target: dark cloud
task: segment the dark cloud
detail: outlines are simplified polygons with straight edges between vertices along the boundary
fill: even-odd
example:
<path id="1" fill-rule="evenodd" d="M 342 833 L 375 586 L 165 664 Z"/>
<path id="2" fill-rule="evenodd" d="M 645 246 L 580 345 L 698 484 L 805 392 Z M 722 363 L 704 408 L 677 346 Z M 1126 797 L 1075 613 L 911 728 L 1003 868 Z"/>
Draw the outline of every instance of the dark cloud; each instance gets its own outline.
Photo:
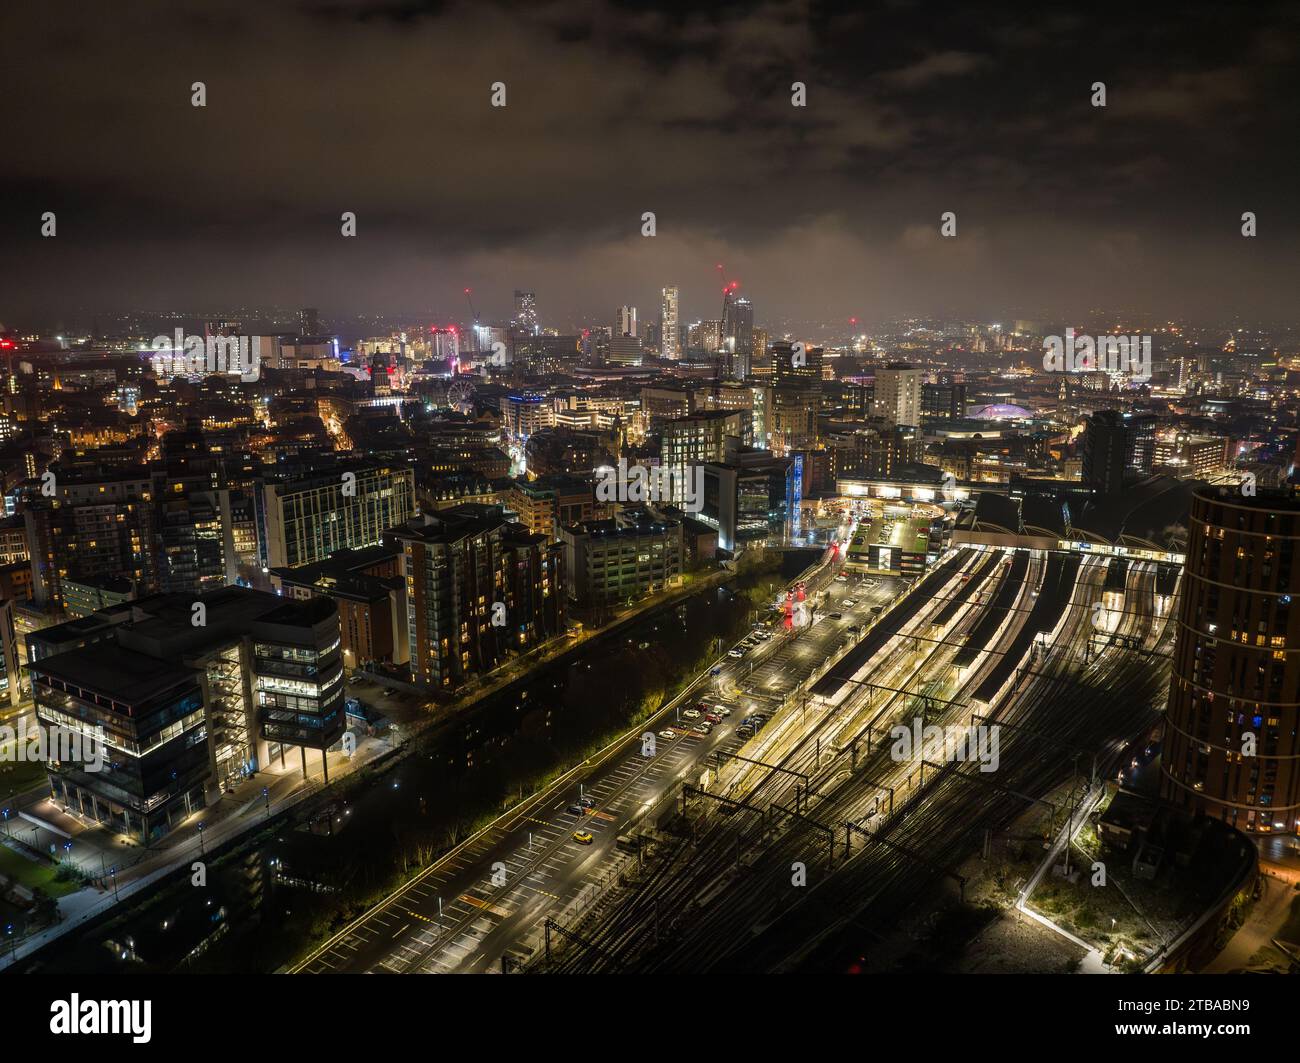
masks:
<path id="1" fill-rule="evenodd" d="M 885 84 L 904 89 L 919 88 L 940 79 L 951 78 L 971 73 L 992 63 L 988 57 L 961 51 L 946 51 L 930 54 L 907 66 L 881 74 L 881 79 Z"/>
<path id="2" fill-rule="evenodd" d="M 0 319 L 74 307 L 310 303 L 343 311 L 417 309 L 460 314 L 462 287 L 473 285 L 488 315 L 504 314 L 513 286 L 537 288 L 547 319 L 563 326 L 631 301 L 648 307 L 659 285 L 680 284 L 686 317 L 716 313 L 717 261 L 739 278 L 765 320 L 1039 308 L 1064 311 L 1107 303 L 1161 313 L 1290 313 L 1295 275 L 1296 5 L 1189 4 L 1171 21 L 1162 10 L 1038 12 L 1023 5 L 964 5 L 941 17 L 921 5 L 733 4 L 720 7 L 610 3 L 126 2 L 103 12 L 64 0 L 6 7 L 0 95 L 5 101 L 6 158 L 0 169 Z M 1242 210 L 1258 212 L 1261 236 L 1246 242 L 1238 235 Z M 957 212 L 958 238 L 938 240 L 939 215 Z M 38 238 L 41 211 L 58 212 L 59 236 Z M 338 235 L 343 210 L 359 215 L 357 239 Z M 491 82 L 507 83 L 508 107 L 489 107 Z M 1106 82 L 1109 107 L 1089 106 L 1092 82 Z M 655 211 L 659 236 L 639 237 L 640 215 Z M 208 107 L 190 107 L 190 84 L 207 83 Z M 791 107 L 792 82 L 806 83 L 808 107 Z"/>

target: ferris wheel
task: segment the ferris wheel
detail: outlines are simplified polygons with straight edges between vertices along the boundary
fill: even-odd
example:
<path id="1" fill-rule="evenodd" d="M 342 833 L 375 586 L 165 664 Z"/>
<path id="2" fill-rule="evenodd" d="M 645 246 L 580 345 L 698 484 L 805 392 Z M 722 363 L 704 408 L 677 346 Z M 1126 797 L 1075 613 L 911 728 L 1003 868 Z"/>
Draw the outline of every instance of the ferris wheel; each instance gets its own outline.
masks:
<path id="1" fill-rule="evenodd" d="M 462 376 L 457 379 L 448 390 L 447 399 L 448 406 L 458 409 L 462 407 L 472 407 L 475 388 L 473 384 Z"/>

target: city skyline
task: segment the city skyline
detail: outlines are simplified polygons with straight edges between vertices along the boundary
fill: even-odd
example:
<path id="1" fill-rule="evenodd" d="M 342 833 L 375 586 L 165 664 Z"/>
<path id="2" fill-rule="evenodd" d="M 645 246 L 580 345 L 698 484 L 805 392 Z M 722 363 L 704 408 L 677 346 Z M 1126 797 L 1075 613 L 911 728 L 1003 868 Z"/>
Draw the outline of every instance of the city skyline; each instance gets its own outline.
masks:
<path id="1" fill-rule="evenodd" d="M 771 317 L 846 319 L 977 312 L 985 305 L 1039 307 L 1055 314 L 1098 303 L 1178 317 L 1215 302 L 1227 312 L 1276 318 L 1287 314 L 1297 214 L 1286 184 L 1293 167 L 1295 4 L 1264 5 L 1243 28 L 1215 5 L 1193 5 L 1174 27 L 1139 11 L 1116 23 L 1086 9 L 1029 15 L 994 4 L 937 21 L 903 5 L 872 15 L 832 6 L 763 4 L 729 18 L 666 5 L 630 11 L 609 3 L 587 10 L 427 4 L 228 5 L 218 14 L 196 0 L 157 11 L 136 3 L 94 47 L 69 10 L 10 12 L 27 45 L 0 70 L 9 97 L 36 101 L 10 115 L 12 151 L 3 176 L 6 315 L 52 311 L 71 290 L 96 307 L 271 301 L 389 313 L 396 306 L 451 306 L 468 285 L 496 316 L 508 309 L 510 288 L 538 277 L 564 281 L 542 297 L 558 320 L 681 286 L 681 319 L 711 318 L 716 263 Z M 447 57 L 449 76 L 428 78 L 429 56 Z M 342 212 L 356 214 L 356 237 L 340 236 Z M 41 237 L 43 213 L 56 214 L 57 236 Z M 1257 236 L 1241 236 L 1243 212 L 1256 215 Z M 640 235 L 645 211 L 656 214 L 656 235 Z M 941 217 L 953 212 L 956 236 L 941 236 Z M 1096 82 L 1106 85 L 1106 107 L 1093 106 Z M 195 83 L 204 83 L 204 107 L 191 105 Z M 504 107 L 491 105 L 495 83 L 505 87 Z"/>
<path id="2" fill-rule="evenodd" d="M 1300 318 L 1296 303 L 1300 0 L 1127 11 L 985 2 L 945 12 L 915 1 L 745 0 L 708 8 L 669 0 L 124 0 L 101 13 L 61 0 L 5 8 L 6 156 L 0 167 L 0 970 L 17 975 L 16 1029 L 192 1046 L 212 1023 L 192 1005 L 196 987 L 287 989 L 288 1030 L 345 1050 L 305 1003 L 336 987 L 351 995 L 344 1028 L 424 1019 L 381 974 L 540 974 L 543 978 L 440 982 L 484 1003 L 486 987 L 548 1002 L 554 974 L 864 974 L 886 1020 L 929 1033 L 946 1055 L 973 1030 L 912 975 L 1012 975 L 962 979 L 963 1013 L 1035 1038 L 1243 1037 L 1285 1024 L 1284 982 L 1215 975 L 1300 973 Z M 801 1029 L 825 995 L 820 982 L 765 1021 Z M 1190 974 L 1196 979 L 1069 979 L 1070 974 Z M 567 1039 L 597 1031 L 586 1011 L 565 1020 Z"/>

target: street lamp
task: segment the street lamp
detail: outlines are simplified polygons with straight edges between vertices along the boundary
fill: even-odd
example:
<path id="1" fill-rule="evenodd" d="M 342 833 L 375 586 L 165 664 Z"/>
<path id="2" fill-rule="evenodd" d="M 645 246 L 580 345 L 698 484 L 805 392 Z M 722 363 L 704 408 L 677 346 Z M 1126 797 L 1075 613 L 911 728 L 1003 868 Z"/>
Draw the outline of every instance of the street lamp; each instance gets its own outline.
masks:
<path id="1" fill-rule="evenodd" d="M 205 855 L 203 839 L 203 832 L 205 824 L 203 822 L 199 822 L 197 826 L 199 841 L 200 843 L 201 855 Z"/>

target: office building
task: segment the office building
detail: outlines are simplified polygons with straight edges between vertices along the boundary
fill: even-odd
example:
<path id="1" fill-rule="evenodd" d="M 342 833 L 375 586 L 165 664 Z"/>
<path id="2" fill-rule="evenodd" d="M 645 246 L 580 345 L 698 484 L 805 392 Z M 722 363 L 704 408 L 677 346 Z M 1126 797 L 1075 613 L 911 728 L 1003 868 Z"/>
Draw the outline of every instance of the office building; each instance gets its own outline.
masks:
<path id="1" fill-rule="evenodd" d="M 539 430 L 550 427 L 554 422 L 554 412 L 553 405 L 547 402 L 543 395 L 524 393 L 505 396 L 502 401 L 503 422 L 509 434 L 517 440 L 526 440 Z"/>
<path id="2" fill-rule="evenodd" d="M 127 578 L 108 575 L 77 577 L 64 577 L 61 584 L 64 614 L 71 619 L 88 616 L 111 606 L 123 604 L 136 597 L 137 588 L 134 582 Z"/>
<path id="3" fill-rule="evenodd" d="M 1154 413 L 1144 412 L 1134 412 L 1124 414 L 1124 420 L 1129 437 L 1128 469 L 1138 477 L 1148 475 L 1153 471 L 1157 444 L 1157 434 L 1158 418 Z"/>
<path id="4" fill-rule="evenodd" d="M 325 779 L 324 752 L 340 740 L 346 726 L 337 609 L 327 598 L 292 603 L 276 595 L 229 586 L 205 595 L 155 595 L 27 635 L 29 671 L 37 719 L 47 733 L 95 734 L 101 728 L 107 748 L 102 771 L 81 759 L 56 755 L 47 768 L 53 797 L 66 807 L 142 844 L 152 843 L 216 798 L 222 786 L 270 766 L 275 759 L 286 770 L 286 750 L 298 746 L 304 775 L 308 773 L 307 750 L 319 751 Z"/>
<path id="5" fill-rule="evenodd" d="M 616 314 L 612 333 L 616 336 L 629 336 L 638 337 L 637 316 L 637 308 L 623 305 Z"/>
<path id="6" fill-rule="evenodd" d="M 270 568 L 291 567 L 324 560 L 338 549 L 355 549 L 380 544 L 385 529 L 409 519 L 417 507 L 413 468 L 363 462 L 339 463 L 334 469 L 313 473 L 300 466 L 281 471 L 275 479 L 262 478 L 256 497 L 263 567 Z"/>
<path id="7" fill-rule="evenodd" d="M 646 509 L 625 509 L 612 519 L 586 522 L 560 529 L 567 594 L 576 608 L 598 617 L 609 609 L 680 584 L 683 564 L 683 529 L 680 521 L 658 515 Z"/>
<path id="8" fill-rule="evenodd" d="M 723 324 L 723 347 L 730 359 L 731 375 L 738 379 L 744 379 L 750 375 L 754 345 L 754 313 L 752 303 L 746 298 L 730 292 L 724 297 Z"/>
<path id="9" fill-rule="evenodd" d="M 1115 410 L 1103 410 L 1088 416 L 1082 442 L 1082 480 L 1091 489 L 1101 494 L 1116 494 L 1122 491 L 1130 467 L 1133 450 L 1133 440 L 1123 415 Z"/>
<path id="10" fill-rule="evenodd" d="M 726 462 L 709 463 L 704 466 L 704 505 L 695 518 L 717 531 L 717 547 L 736 553 L 751 545 L 769 543 L 782 544 L 789 530 L 789 522 L 798 505 L 798 492 L 795 480 L 796 458 L 777 457 L 762 451 L 734 449 L 728 453 Z"/>
<path id="11" fill-rule="evenodd" d="M 688 388 L 678 385 L 667 385 L 647 384 L 640 389 L 640 417 L 643 431 L 648 434 L 659 431 L 666 421 L 689 415 L 695 408 L 695 392 Z"/>
<path id="12" fill-rule="evenodd" d="M 802 345 L 798 348 L 791 342 L 784 341 L 771 344 L 771 356 L 773 372 L 772 380 L 775 385 L 801 385 L 820 393 L 822 385 L 822 362 L 824 352 L 822 348 Z"/>
<path id="13" fill-rule="evenodd" d="M 1228 437 L 1191 434 L 1180 432 L 1172 436 L 1155 440 L 1153 467 L 1164 473 L 1182 478 L 1209 479 L 1219 475 L 1230 467 Z"/>
<path id="14" fill-rule="evenodd" d="M 699 412 L 664 422 L 662 429 L 660 466 L 673 472 L 675 497 L 661 501 L 682 502 L 683 490 L 695 474 L 694 470 L 709 462 L 723 462 L 728 446 L 751 444 L 753 423 L 752 413 L 749 409 L 729 410 L 723 409 Z"/>
<path id="15" fill-rule="evenodd" d="M 967 388 L 965 383 L 951 382 L 952 383 L 923 384 L 921 388 L 921 406 L 920 410 L 922 417 L 944 420 L 962 420 L 966 416 Z"/>
<path id="16" fill-rule="evenodd" d="M 622 334 L 610 336 L 607 359 L 609 365 L 634 367 L 642 365 L 644 358 L 644 354 L 641 342 L 635 335 Z"/>

